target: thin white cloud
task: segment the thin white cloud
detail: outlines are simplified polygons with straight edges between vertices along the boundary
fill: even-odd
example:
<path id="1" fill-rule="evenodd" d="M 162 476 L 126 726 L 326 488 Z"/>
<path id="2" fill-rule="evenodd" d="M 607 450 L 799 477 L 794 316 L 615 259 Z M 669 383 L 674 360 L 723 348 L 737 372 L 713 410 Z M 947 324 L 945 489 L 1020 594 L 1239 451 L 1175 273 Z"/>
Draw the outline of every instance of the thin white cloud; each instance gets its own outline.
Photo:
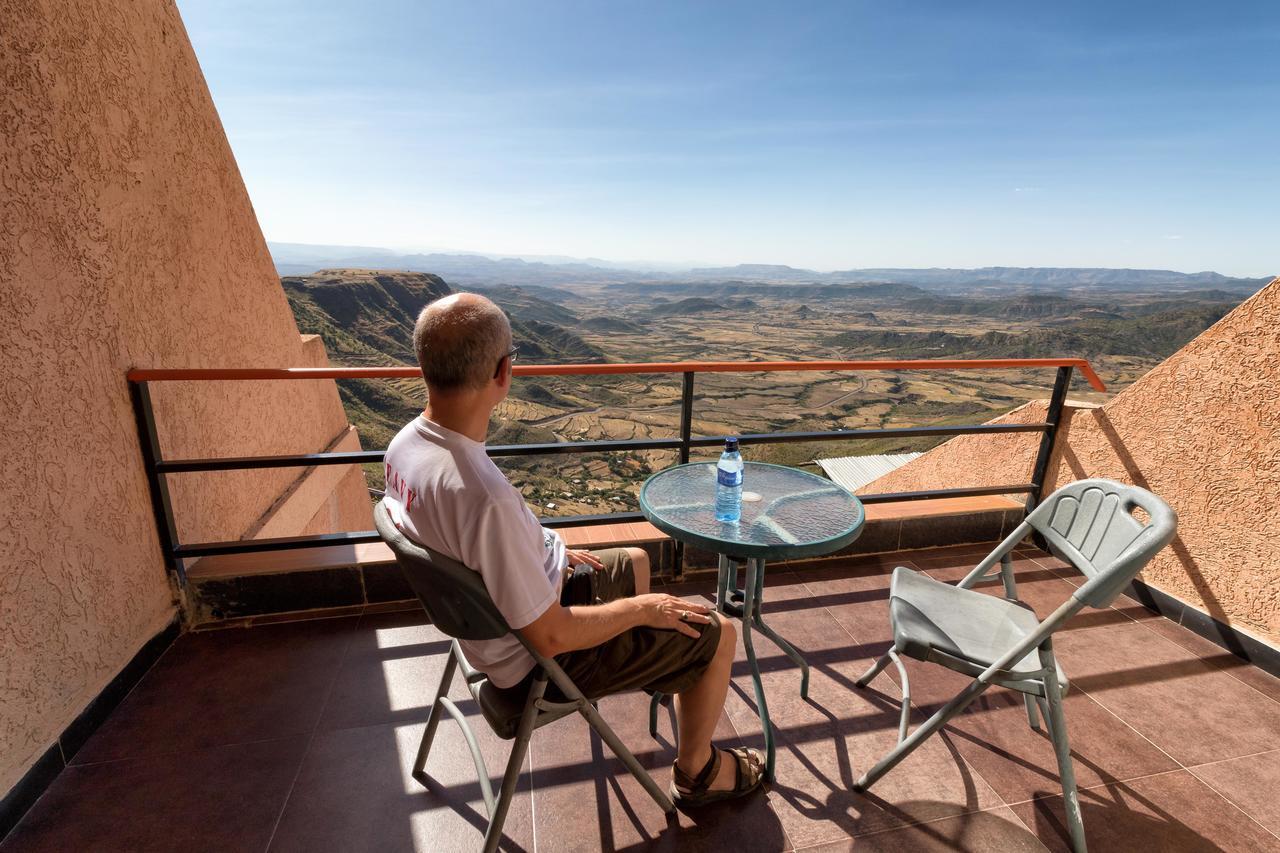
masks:
<path id="1" fill-rule="evenodd" d="M 1166 235 L 1162 235 L 1162 239 L 1166 240 L 1173 241 L 1183 240 L 1185 236 L 1178 234 L 1170 234 Z"/>

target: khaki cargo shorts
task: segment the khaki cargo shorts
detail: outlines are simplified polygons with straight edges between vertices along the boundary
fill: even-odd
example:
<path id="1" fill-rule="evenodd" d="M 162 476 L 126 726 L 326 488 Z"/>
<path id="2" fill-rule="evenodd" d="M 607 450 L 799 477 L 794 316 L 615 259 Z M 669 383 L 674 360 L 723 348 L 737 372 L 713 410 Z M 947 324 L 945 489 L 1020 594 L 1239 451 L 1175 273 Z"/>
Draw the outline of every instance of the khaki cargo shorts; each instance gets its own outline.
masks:
<path id="1" fill-rule="evenodd" d="M 642 627 L 625 632 L 596 647 L 568 652 L 557 656 L 556 660 L 587 698 L 594 699 L 608 695 L 642 689 L 667 694 L 679 694 L 693 687 L 714 657 L 720 638 L 720 614 L 712 613 L 712 624 L 692 625 L 701 635 L 695 639 L 676 631 Z M 593 603 L 598 604 L 636 595 L 633 562 L 625 549 L 618 548 L 592 552 L 605 565 L 603 570 L 592 572 L 590 581 Z M 562 698 L 552 681 L 547 687 L 548 697 Z"/>

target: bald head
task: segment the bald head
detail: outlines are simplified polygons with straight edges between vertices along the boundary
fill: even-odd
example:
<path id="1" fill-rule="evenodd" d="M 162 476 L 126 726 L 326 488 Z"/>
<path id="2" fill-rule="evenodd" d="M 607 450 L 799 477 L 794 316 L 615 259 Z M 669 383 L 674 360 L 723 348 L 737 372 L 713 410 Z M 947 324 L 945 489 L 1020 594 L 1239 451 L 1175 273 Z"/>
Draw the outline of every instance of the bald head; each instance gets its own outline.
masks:
<path id="1" fill-rule="evenodd" d="M 509 321 L 501 309 L 485 297 L 470 293 L 456 293 L 431 303 L 419 314 L 414 331 L 414 345 L 419 363 L 428 386 L 439 391 L 481 390 L 495 377 L 499 361 L 508 354 L 512 339 Z"/>

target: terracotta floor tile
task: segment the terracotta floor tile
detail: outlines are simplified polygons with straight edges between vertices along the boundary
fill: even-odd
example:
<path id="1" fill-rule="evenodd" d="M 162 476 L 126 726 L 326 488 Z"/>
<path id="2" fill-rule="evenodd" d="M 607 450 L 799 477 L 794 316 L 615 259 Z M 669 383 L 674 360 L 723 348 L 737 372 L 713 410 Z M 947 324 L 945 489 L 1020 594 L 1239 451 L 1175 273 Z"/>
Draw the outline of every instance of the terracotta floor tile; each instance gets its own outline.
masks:
<path id="1" fill-rule="evenodd" d="M 977 812 L 821 845 L 804 849 L 803 853 L 838 853 L 843 850 L 855 853 L 917 853 L 965 851 L 1001 851 L 1005 853 L 1036 853 L 1047 849 L 1008 807 L 1000 807 L 985 811 Z"/>
<path id="2" fill-rule="evenodd" d="M 277 816 L 283 813 L 271 850 L 472 850 L 480 845 L 485 817 L 473 766 L 456 724 L 444 719 L 429 768 L 433 785 L 425 791 L 407 776 L 449 644 L 417 608 L 348 618 L 188 634 L 179 640 L 89 742 L 3 849 L 147 849 L 147 845 L 263 850 Z M 896 742 L 899 686 L 893 666 L 863 691 L 852 683 L 890 643 L 887 594 L 892 569 L 900 564 L 955 581 L 990 550 L 983 545 L 770 566 L 766 579 L 763 618 L 811 664 L 811 699 L 800 699 L 800 670 L 773 642 L 753 631 L 779 747 L 777 783 L 757 796 L 670 821 L 578 717 L 559 721 L 537 732 L 507 829 L 504 849 L 533 850 L 535 825 L 541 849 L 782 849 L 817 845 L 868 850 L 1039 849 L 1028 827 L 1053 849 L 1062 849 L 1056 764 L 1048 739 L 1029 730 L 1019 695 L 995 688 L 862 796 L 848 790 L 853 781 Z M 1065 711 L 1079 778 L 1093 849 L 1278 849 L 1274 789 L 1280 770 L 1280 738 L 1280 681 L 1124 598 L 1111 610 L 1082 612 L 1054 641 L 1073 686 Z M 647 697 L 633 694 L 601 701 L 604 716 L 666 788 L 674 754 L 673 711 L 661 709 L 658 740 L 647 735 Z M 1050 556 L 1022 546 L 1014 553 L 1020 593 L 1041 615 L 1075 589 L 1069 572 Z M 718 741 L 762 746 L 763 737 L 745 653 L 740 641 Z M 915 724 L 969 680 L 942 667 L 910 661 Z M 460 678 L 450 692 L 473 718 L 496 785 L 510 748 L 483 724 Z M 662 586 L 665 592 L 710 603 L 713 577 Z M 1173 758 L 1194 765 L 1194 774 L 1174 769 Z"/>
<path id="3" fill-rule="evenodd" d="M 73 759 L 78 764 L 176 752 L 207 746 L 263 740 L 310 732 L 318 719 L 329 688 L 358 622 L 358 616 L 240 629 L 191 633 L 181 636 Z"/>
<path id="4" fill-rule="evenodd" d="M 1021 695 L 1008 690 L 989 691 L 947 725 L 945 736 L 1006 802 L 1015 803 L 1062 791 L 1053 743 L 1045 733 L 1030 729 Z M 1077 692 L 1066 697 L 1064 708 L 1077 785 L 1087 787 L 1177 769 L 1179 764 L 1088 696 Z M 926 716 L 922 712 L 916 719 L 917 724 Z"/>
<path id="5" fill-rule="evenodd" d="M 773 665 L 764 668 L 762 679 L 778 742 L 777 779 L 770 796 L 788 835 L 798 847 L 898 826 L 908 821 L 940 818 L 1002 804 L 997 794 L 939 740 L 929 741 L 877 785 L 869 795 L 854 794 L 849 788 L 858 775 L 888 751 L 896 740 L 897 705 L 876 693 L 854 690 L 852 680 L 869 664 L 869 658 L 853 659 L 838 654 L 849 647 L 850 639 L 835 620 L 823 612 L 798 610 L 786 613 L 774 627 L 799 649 L 813 667 L 809 702 L 799 698 L 799 669 L 779 653 L 770 641 L 760 637 L 757 648 Z M 763 737 L 749 672 L 740 652 L 726 709 L 737 731 L 750 745 L 762 745 Z"/>
<path id="6" fill-rule="evenodd" d="M 0 846 L 4 853 L 87 851 L 216 851 L 265 849 L 301 761 L 307 737 L 297 736 L 280 740 L 196 749 L 139 759 L 131 759 L 67 768 Z"/>
<path id="7" fill-rule="evenodd" d="M 1184 627 L 1162 617 L 1156 617 L 1144 624 L 1148 629 L 1195 654 L 1204 662 L 1227 673 L 1280 703 L 1280 679 L 1237 657 L 1222 647 Z"/>
<path id="8" fill-rule="evenodd" d="M 271 852 L 325 850 L 368 853 L 474 851 L 481 846 L 487 819 L 476 771 L 460 728 L 448 717 L 440 724 L 427 766 L 431 786 L 425 790 L 410 775 L 424 725 L 375 726 L 318 733 L 308 752 L 270 848 Z M 527 758 L 505 825 L 502 849 L 514 851 L 533 850 L 533 827 Z M 511 744 L 497 738 L 478 715 L 469 718 L 486 761 L 496 796 Z"/>
<path id="9" fill-rule="evenodd" d="M 1089 850 L 1101 851 L 1152 850 L 1185 853 L 1209 853 L 1213 851 L 1280 851 L 1280 840 L 1255 823 L 1189 772 L 1181 770 L 1129 782 L 1084 791 L 1079 795 Z M 1061 796 L 1011 806 L 1018 815 L 1052 851 L 1068 850 Z"/>
<path id="10" fill-rule="evenodd" d="M 450 639 L 428 623 L 426 614 L 421 609 L 363 616 L 340 667 L 339 666 L 320 721 L 322 730 L 388 723 L 409 723 L 426 721 L 451 643 Z M 455 677 L 451 695 L 456 699 L 469 697 L 460 674 Z"/>
<path id="11" fill-rule="evenodd" d="M 1277 782 L 1280 778 L 1280 749 L 1265 753 L 1189 768 L 1192 773 L 1271 832 L 1280 837 L 1280 798 L 1277 794 Z"/>
<path id="12" fill-rule="evenodd" d="M 763 791 L 732 802 L 668 817 L 581 717 L 575 715 L 537 730 L 533 741 L 534 801 L 539 848 L 557 851 L 585 851 L 635 849 L 693 851 L 734 849 L 783 850 L 791 846 L 778 819 L 770 807 L 773 796 Z M 651 739 L 647 730 L 647 697 L 639 692 L 606 698 L 600 702 L 600 713 L 665 791 L 670 783 L 670 769 L 674 759 L 671 712 L 665 707 L 660 715 L 660 740 Z M 733 746 L 739 741 L 726 717 L 722 716 L 714 737 L 721 746 Z"/>
<path id="13" fill-rule="evenodd" d="M 1280 718 L 1276 702 L 1178 645 L 1160 637 L 1139 623 L 1064 633 L 1057 645 L 1057 652 L 1077 688 L 1083 690 L 1185 766 L 1256 753 L 1280 743 Z"/>

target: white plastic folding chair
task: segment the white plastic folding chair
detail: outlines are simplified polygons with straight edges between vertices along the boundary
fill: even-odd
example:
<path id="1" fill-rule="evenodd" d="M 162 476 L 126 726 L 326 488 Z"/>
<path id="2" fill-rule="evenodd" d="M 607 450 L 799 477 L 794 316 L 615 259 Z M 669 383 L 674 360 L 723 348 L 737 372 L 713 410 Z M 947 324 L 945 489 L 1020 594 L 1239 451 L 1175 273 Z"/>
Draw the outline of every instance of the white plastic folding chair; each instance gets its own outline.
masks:
<path id="1" fill-rule="evenodd" d="M 957 585 L 944 583 L 904 567 L 896 567 L 891 580 L 889 609 L 894 645 L 855 683 L 863 688 L 892 661 L 903 679 L 898 745 L 855 783 L 854 790 L 866 790 L 993 684 L 1023 692 L 1030 724 L 1038 730 L 1037 711 L 1045 721 L 1057 758 L 1072 849 L 1082 853 L 1086 847 L 1062 702 L 1069 685 L 1053 654 L 1052 635 L 1083 607 L 1107 608 L 1157 552 L 1170 542 L 1176 533 L 1176 514 L 1163 500 L 1144 489 L 1096 478 L 1068 484 L 1051 495 Z M 1033 530 L 1043 536 L 1051 551 L 1083 574 L 1086 580 L 1068 599 L 1041 622 L 1029 607 L 1018 601 L 1010 553 Z M 901 655 L 941 665 L 972 677 L 974 681 L 911 733 L 907 733 L 911 690 Z M 1004 599 L 976 591 L 970 587 L 989 577 L 998 563 L 1005 594 Z M 1133 515 L 1138 507 L 1148 516 L 1144 522 Z"/>

